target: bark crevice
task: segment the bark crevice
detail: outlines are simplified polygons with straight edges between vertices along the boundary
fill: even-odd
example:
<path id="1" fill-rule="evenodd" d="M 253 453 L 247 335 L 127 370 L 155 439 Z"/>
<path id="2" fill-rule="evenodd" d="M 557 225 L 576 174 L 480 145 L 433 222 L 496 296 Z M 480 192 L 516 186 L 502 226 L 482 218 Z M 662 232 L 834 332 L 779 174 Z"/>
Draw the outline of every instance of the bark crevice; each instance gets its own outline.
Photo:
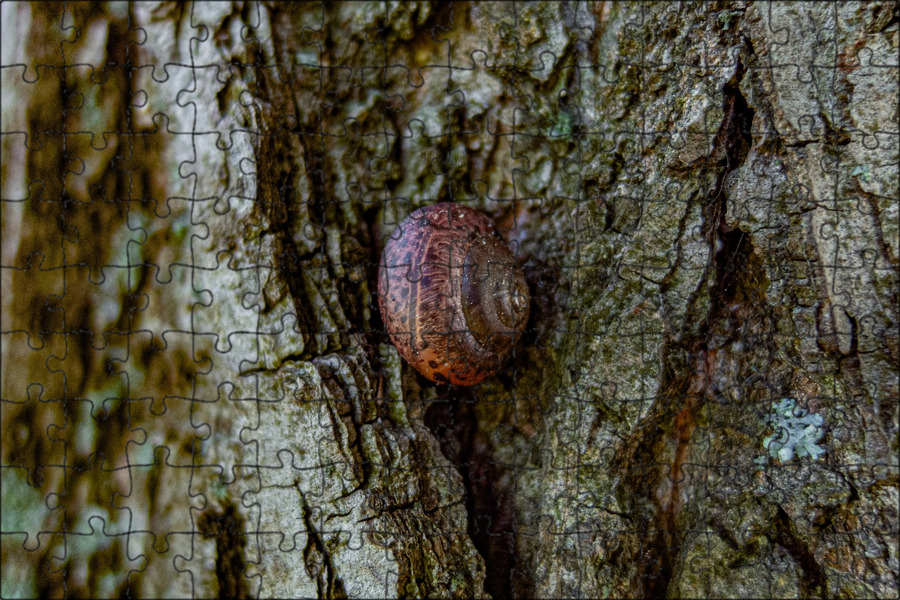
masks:
<path id="1" fill-rule="evenodd" d="M 765 301 L 760 295 L 767 278 L 755 254 L 750 234 L 729 224 L 727 219 L 728 201 L 726 186 L 729 176 L 742 166 L 753 143 L 751 125 L 755 114 L 739 88 L 752 50 L 745 39 L 734 75 L 722 88 L 724 116 L 709 154 L 695 165 L 694 176 L 714 174 L 714 181 L 702 203 L 704 234 L 710 250 L 709 277 L 703 278 L 691 300 L 694 305 L 704 292 L 707 296 L 707 312 L 698 325 L 686 319 L 680 332 L 670 332 L 663 344 L 660 395 L 656 405 L 630 442 L 630 459 L 625 466 L 626 505 L 632 506 L 641 529 L 647 532 L 638 551 L 641 566 L 632 582 L 632 592 L 643 597 L 666 597 L 684 541 L 682 515 L 685 497 L 692 495 L 695 484 L 686 474 L 696 452 L 694 434 L 700 423 L 700 411 L 706 401 L 715 401 L 720 392 L 713 381 L 720 356 L 747 328 L 746 321 L 764 319 Z M 659 286 L 665 288 L 679 267 L 678 260 Z M 661 469 L 654 467 L 660 460 L 668 464 Z"/>
<path id="2" fill-rule="evenodd" d="M 222 599 L 250 597 L 245 571 L 246 567 L 245 548 L 247 544 L 246 525 L 244 517 L 234 504 L 228 503 L 223 506 L 210 508 L 201 513 L 197 521 L 197 530 L 206 537 L 215 538 L 216 550 L 216 579 L 218 583 L 218 598 Z"/>
<path id="3" fill-rule="evenodd" d="M 294 483 L 299 493 L 302 509 L 303 522 L 306 529 L 307 542 L 303 550 L 303 555 L 308 575 L 316 582 L 318 598 L 348 598 L 342 579 L 338 576 L 336 567 L 332 562 L 329 550 L 321 532 L 317 528 L 313 520 L 313 509 L 308 503 L 304 494 L 300 489 L 300 481 Z"/>
<path id="4" fill-rule="evenodd" d="M 485 561 L 485 573 L 484 590 L 494 598 L 532 597 L 534 593 L 534 584 L 531 572 L 523 567 L 517 546 L 514 490 L 510 488 L 504 467 L 497 461 L 490 437 L 479 426 L 474 394 L 466 389 L 453 387 L 445 390 L 428 408 L 425 415 L 425 424 L 439 442 L 443 454 L 459 472 L 463 480 L 468 523 L 468 532 L 476 549 Z"/>

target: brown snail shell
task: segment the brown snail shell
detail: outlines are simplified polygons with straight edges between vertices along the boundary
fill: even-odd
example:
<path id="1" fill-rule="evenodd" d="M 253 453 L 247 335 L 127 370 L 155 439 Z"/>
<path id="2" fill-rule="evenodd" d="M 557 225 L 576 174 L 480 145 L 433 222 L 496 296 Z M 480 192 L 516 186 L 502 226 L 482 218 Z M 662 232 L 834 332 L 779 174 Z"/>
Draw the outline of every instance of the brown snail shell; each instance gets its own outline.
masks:
<path id="1" fill-rule="evenodd" d="M 378 287 L 380 309 L 387 331 L 401 355 L 421 373 L 432 381 L 460 385 L 474 385 L 498 372 L 525 327 L 529 312 L 529 294 L 524 275 L 488 217 L 474 209 L 454 203 L 440 203 L 416 210 L 400 224 L 385 246 L 379 270 Z"/>

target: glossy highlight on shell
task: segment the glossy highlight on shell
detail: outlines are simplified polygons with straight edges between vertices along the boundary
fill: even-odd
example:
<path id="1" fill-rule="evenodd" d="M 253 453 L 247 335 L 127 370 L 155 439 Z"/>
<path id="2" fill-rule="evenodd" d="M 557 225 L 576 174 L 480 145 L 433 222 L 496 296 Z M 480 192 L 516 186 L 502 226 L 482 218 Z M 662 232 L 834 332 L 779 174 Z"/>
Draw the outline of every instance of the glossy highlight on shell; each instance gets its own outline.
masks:
<path id="1" fill-rule="evenodd" d="M 474 209 L 454 203 L 440 203 L 416 210 L 400 224 L 385 246 L 381 260 L 378 281 L 379 303 L 384 322 L 391 339 L 403 357 L 425 376 L 435 382 L 459 385 L 474 385 L 497 373 L 514 347 L 528 320 L 530 298 L 524 275 L 488 217 Z"/>

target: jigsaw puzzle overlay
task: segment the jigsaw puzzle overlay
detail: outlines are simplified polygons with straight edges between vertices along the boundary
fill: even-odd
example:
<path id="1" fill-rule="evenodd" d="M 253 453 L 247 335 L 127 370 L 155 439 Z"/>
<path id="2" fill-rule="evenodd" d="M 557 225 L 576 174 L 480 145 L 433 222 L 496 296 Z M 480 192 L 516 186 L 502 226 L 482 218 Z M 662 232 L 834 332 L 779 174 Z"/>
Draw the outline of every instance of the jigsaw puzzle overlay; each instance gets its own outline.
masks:
<path id="1" fill-rule="evenodd" d="M 900 282 L 898 3 L 644 2 L 217 2 L 2 3 L 2 286 L 1 597 L 897 597 L 900 591 L 898 286 Z M 379 314 L 377 278 L 381 251 L 409 213 L 440 201 L 467 205 L 489 216 L 524 271 L 531 297 L 526 330 L 501 372 L 469 388 L 434 385 L 402 360 Z M 432 262 L 406 273 L 411 282 L 447 265 Z"/>

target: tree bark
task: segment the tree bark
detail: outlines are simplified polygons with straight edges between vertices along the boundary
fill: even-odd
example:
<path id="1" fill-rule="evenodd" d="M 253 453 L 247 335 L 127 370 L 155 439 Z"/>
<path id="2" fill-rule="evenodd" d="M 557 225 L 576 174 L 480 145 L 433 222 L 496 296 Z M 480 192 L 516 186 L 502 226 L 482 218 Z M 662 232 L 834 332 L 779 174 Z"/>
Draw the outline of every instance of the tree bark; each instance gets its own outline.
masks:
<path id="1" fill-rule="evenodd" d="M 898 9 L 895 3 L 180 3 L 36 4 L 3 4 L 2 596 L 175 597 L 897 597 L 900 582 L 897 542 L 900 234 L 898 230 Z M 378 314 L 375 282 L 381 243 L 414 208 L 440 201 L 464 202 L 492 216 L 525 269 L 533 299 L 528 330 L 504 372 L 473 389 L 436 387 L 400 361 Z"/>

